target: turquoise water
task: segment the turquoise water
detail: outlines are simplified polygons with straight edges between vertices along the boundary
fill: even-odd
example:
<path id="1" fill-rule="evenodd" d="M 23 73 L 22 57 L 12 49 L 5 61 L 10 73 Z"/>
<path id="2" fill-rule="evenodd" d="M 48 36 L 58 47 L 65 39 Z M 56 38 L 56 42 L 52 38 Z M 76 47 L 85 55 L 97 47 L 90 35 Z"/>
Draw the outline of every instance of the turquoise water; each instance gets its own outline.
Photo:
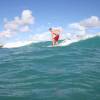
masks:
<path id="1" fill-rule="evenodd" d="M 96 37 L 94 38 L 82 41 L 63 47 L 56 47 L 52 48 L 47 46 L 50 45 L 50 42 L 45 42 L 37 43 L 30 45 L 18 48 L 12 49 L 0 49 L 0 100 L 100 100 L 100 37 Z"/>

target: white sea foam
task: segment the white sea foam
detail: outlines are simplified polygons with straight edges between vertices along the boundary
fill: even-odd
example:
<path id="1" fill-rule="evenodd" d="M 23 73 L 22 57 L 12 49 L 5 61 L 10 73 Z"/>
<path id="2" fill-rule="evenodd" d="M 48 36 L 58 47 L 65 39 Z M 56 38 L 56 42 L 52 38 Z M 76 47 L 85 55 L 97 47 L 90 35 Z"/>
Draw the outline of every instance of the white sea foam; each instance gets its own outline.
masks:
<path id="1" fill-rule="evenodd" d="M 31 41 L 16 41 L 18 42 L 7 43 L 2 47 L 5 48 L 16 48 L 20 47 L 31 44 L 33 42 Z"/>
<path id="2" fill-rule="evenodd" d="M 67 38 L 58 45 L 59 46 L 67 46 L 73 43 L 78 42 L 82 40 L 84 40 L 95 37 L 96 36 L 100 36 L 100 34 L 94 34 L 96 35 L 92 34 L 86 34 L 82 35 L 75 35 L 69 38 Z"/>
<path id="3" fill-rule="evenodd" d="M 46 41 L 50 41 L 50 34 L 47 32 L 45 32 L 45 33 L 33 35 L 31 39 L 26 41 L 20 41 L 9 43 L 7 43 L 2 47 L 7 48 L 16 48 L 20 47 L 34 43 L 42 42 Z M 62 39 L 65 41 L 63 41 L 57 45 L 60 46 L 67 46 L 75 42 L 76 42 L 87 39 L 97 36 L 100 36 L 100 33 L 96 33 L 98 34 L 84 34 L 76 35 L 78 34 L 75 35 L 65 36 L 65 40 L 64 37 L 64 35 Z"/>

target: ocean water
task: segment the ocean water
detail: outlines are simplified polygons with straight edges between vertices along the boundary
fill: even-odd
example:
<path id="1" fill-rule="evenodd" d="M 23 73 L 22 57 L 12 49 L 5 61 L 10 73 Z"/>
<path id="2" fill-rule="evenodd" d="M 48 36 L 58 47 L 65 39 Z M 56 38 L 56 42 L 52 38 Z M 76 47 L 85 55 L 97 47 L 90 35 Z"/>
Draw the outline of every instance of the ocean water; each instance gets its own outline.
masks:
<path id="1" fill-rule="evenodd" d="M 4 48 L 0 49 L 0 100 L 100 100 L 100 37 L 95 37 L 93 38 L 81 41 L 71 44 L 67 46 L 53 47 L 55 48 L 49 47 L 48 46 L 52 43 L 48 42 L 34 43 L 23 47 L 15 48 L 8 48 L 10 49 Z"/>

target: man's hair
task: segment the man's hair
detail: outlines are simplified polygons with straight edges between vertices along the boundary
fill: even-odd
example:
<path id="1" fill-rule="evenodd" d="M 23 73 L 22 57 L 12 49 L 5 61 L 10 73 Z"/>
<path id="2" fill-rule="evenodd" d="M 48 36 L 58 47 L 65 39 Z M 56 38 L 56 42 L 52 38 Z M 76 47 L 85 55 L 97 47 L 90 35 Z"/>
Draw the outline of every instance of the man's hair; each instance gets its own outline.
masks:
<path id="1" fill-rule="evenodd" d="M 52 29 L 53 28 L 49 28 L 50 32 Z"/>

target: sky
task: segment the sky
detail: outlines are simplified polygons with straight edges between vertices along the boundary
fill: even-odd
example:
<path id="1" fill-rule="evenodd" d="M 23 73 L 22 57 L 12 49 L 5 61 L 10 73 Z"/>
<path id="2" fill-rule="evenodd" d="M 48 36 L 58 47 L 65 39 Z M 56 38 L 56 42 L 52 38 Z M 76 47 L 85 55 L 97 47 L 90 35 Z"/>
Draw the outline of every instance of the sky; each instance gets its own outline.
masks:
<path id="1" fill-rule="evenodd" d="M 22 40 L 27 39 L 36 34 L 40 34 L 48 32 L 48 28 L 51 27 L 61 27 L 67 34 L 67 32 L 71 32 L 76 33 L 74 32 L 80 33 L 93 32 L 99 32 L 100 24 L 100 0 L 2 0 L 0 3 L 0 41 L 3 42 Z"/>

